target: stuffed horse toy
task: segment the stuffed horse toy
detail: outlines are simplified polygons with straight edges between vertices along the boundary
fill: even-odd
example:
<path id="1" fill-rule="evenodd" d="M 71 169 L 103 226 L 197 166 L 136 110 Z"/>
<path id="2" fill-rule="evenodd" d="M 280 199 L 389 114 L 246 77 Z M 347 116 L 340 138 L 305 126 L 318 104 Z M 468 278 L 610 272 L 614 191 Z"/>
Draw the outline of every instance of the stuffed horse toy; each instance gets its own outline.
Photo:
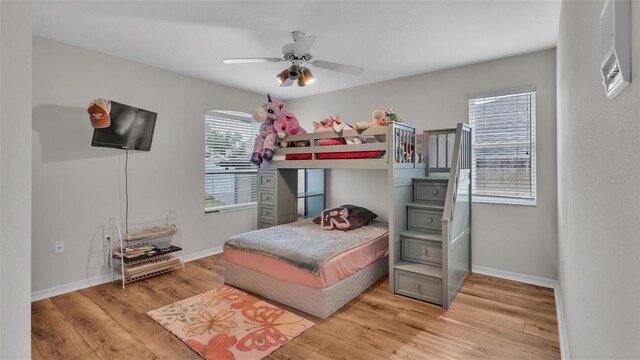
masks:
<path id="1" fill-rule="evenodd" d="M 333 130 L 336 134 L 341 135 L 344 130 L 352 130 L 353 127 L 342 121 L 340 117 L 336 116 L 330 116 L 320 122 L 313 122 L 314 128 L 315 128 L 314 132 L 324 132 L 328 131 Z M 361 144 L 362 140 L 357 137 L 350 137 L 345 139 L 344 143 L 349 144 Z"/>
<path id="2" fill-rule="evenodd" d="M 287 112 L 283 112 L 274 124 L 274 129 L 277 134 L 278 138 L 283 139 L 290 135 L 304 134 L 308 133 L 299 125 L 298 121 L 294 114 Z M 298 141 L 291 145 L 299 147 L 310 145 L 308 141 Z M 280 147 L 285 148 L 289 145 L 287 141 L 280 141 Z"/>
<path id="3" fill-rule="evenodd" d="M 273 99 L 268 94 L 268 101 L 254 111 L 253 116 L 254 120 L 261 123 L 258 134 L 255 139 L 253 148 L 253 152 L 250 158 L 250 162 L 258 166 L 265 160 L 270 161 L 273 157 L 276 138 L 276 133 L 274 130 L 274 124 L 282 114 L 284 112 L 285 104 L 286 103 Z"/>

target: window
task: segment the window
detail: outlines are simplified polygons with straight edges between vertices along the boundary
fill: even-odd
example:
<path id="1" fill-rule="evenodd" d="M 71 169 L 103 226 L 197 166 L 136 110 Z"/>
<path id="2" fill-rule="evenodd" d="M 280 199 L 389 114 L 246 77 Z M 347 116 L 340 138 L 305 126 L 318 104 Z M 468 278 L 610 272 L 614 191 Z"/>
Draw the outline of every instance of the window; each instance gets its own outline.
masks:
<path id="1" fill-rule="evenodd" d="M 536 205 L 536 93 L 534 87 L 527 87 L 498 92 L 488 93 L 470 97 L 469 104 L 469 123 L 472 128 L 472 163 L 473 169 L 472 188 L 475 201 L 513 204 Z"/>
<path id="2" fill-rule="evenodd" d="M 325 169 L 298 169 L 298 211 L 299 217 L 306 218 L 320 216 L 322 211 L 325 209 Z"/>
<path id="3" fill-rule="evenodd" d="M 205 115 L 205 197 L 204 202 L 205 212 L 212 212 L 241 206 L 252 205 L 257 202 L 257 167 L 249 162 L 254 140 L 258 132 L 260 123 L 254 122 L 250 114 L 227 111 L 207 111 Z"/>

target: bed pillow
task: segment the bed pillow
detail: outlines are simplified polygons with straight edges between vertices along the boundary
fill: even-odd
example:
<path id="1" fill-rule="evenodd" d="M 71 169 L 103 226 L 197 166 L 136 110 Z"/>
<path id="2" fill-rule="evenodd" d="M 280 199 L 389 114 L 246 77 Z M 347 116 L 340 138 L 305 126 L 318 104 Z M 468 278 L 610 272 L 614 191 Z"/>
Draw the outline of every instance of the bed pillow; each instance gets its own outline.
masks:
<path id="1" fill-rule="evenodd" d="M 359 228 L 367 225 L 377 217 L 377 215 L 371 211 L 363 207 L 352 205 L 340 205 L 347 210 L 349 215 L 348 219 L 351 225 L 351 230 Z"/>
<path id="2" fill-rule="evenodd" d="M 352 205 L 343 205 L 338 208 L 346 208 L 348 216 L 347 219 L 350 225 L 349 229 L 340 229 L 343 230 L 352 230 L 367 225 L 376 218 L 377 218 L 377 214 L 374 213 L 366 208 Z M 313 222 L 320 225 L 322 221 L 322 216 L 313 219 Z"/>
<path id="3" fill-rule="evenodd" d="M 351 225 L 348 219 L 349 214 L 347 209 L 343 207 L 337 207 L 339 208 L 328 209 L 324 209 L 320 217 L 321 221 L 320 225 L 323 230 L 334 230 L 334 229 L 346 231 L 351 229 Z"/>

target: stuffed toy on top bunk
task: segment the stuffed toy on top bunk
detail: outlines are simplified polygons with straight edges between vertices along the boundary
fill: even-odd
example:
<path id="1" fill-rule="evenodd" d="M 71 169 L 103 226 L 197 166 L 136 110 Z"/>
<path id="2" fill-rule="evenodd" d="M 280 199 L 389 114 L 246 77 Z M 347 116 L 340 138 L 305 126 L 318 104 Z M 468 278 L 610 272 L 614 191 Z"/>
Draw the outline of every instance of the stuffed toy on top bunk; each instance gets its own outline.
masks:
<path id="1" fill-rule="evenodd" d="M 259 166 L 264 159 L 270 161 L 273 157 L 276 139 L 276 133 L 274 130 L 274 124 L 283 113 L 284 113 L 285 103 L 271 98 L 268 94 L 268 101 L 254 111 L 253 115 L 253 119 L 258 122 L 261 123 L 258 134 L 255 139 L 253 148 L 253 152 L 250 158 L 250 162 Z"/>
<path id="2" fill-rule="evenodd" d="M 294 147 L 298 147 L 309 146 L 309 141 L 294 141 L 290 142 L 286 141 L 281 141 L 286 139 L 287 136 L 292 135 L 305 134 L 307 133 L 300 125 L 297 119 L 294 114 L 287 112 L 283 112 L 274 124 L 274 129 L 277 134 L 277 137 L 281 140 L 279 144 L 280 147 L 285 148 L 289 146 L 289 142 Z"/>
<path id="3" fill-rule="evenodd" d="M 337 116 L 329 116 L 329 117 L 319 122 L 313 122 L 314 128 L 315 128 L 314 132 L 317 133 L 332 131 L 341 137 L 340 138 L 332 139 L 321 139 L 317 141 L 318 145 L 331 145 L 354 144 L 361 144 L 362 140 L 357 137 L 351 137 L 343 138 L 341 133 L 345 130 L 351 130 L 354 128 L 352 126 L 341 120 L 341 118 Z"/>
<path id="4" fill-rule="evenodd" d="M 378 127 L 387 126 L 393 122 L 401 122 L 400 116 L 396 113 L 389 107 L 388 111 L 374 110 L 372 114 L 372 121 L 364 121 L 356 123 L 354 127 L 356 130 L 360 132 L 372 127 Z M 376 135 L 375 138 L 379 141 L 385 141 L 385 135 Z"/>

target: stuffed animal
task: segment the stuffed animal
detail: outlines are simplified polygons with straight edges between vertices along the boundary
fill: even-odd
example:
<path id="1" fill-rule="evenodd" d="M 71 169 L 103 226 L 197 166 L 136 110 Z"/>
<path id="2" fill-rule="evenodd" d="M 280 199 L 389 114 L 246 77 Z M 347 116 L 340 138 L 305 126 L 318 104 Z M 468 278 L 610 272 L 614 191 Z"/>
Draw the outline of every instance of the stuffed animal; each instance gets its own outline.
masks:
<path id="1" fill-rule="evenodd" d="M 320 122 L 313 122 L 314 128 L 315 128 L 314 132 L 324 132 L 332 130 L 337 134 L 341 136 L 342 132 L 345 130 L 351 130 L 354 128 L 345 122 L 342 121 L 340 117 L 336 116 L 330 116 Z M 343 143 L 350 144 L 361 144 L 362 140 L 357 137 L 347 137 Z"/>
<path id="2" fill-rule="evenodd" d="M 286 112 L 281 114 L 274 124 L 274 128 L 277 134 L 278 138 L 283 139 L 290 135 L 304 134 L 308 133 L 300 126 L 296 117 L 292 113 Z M 295 141 L 297 142 L 292 142 L 294 146 L 302 147 L 303 146 L 309 146 L 308 141 Z M 286 148 L 288 145 L 288 141 L 280 141 L 280 147 Z"/>
<path id="3" fill-rule="evenodd" d="M 400 116 L 395 113 L 390 107 L 385 113 L 385 115 L 382 121 L 383 126 L 385 126 L 393 122 L 401 122 L 401 120 Z"/>
<path id="4" fill-rule="evenodd" d="M 372 114 L 372 121 L 365 121 L 356 123 L 355 128 L 360 131 L 365 130 L 371 127 L 388 126 L 392 122 L 400 122 L 401 118 L 390 108 L 386 112 L 378 110 L 374 110 Z"/>
<path id="5" fill-rule="evenodd" d="M 253 116 L 254 120 L 261 123 L 258 134 L 255 139 L 254 143 L 253 152 L 249 160 L 254 164 L 259 166 L 263 160 L 270 160 L 273 158 L 276 136 L 274 129 L 274 124 L 284 111 L 285 103 L 271 98 L 268 94 L 268 101 L 254 111 Z"/>

